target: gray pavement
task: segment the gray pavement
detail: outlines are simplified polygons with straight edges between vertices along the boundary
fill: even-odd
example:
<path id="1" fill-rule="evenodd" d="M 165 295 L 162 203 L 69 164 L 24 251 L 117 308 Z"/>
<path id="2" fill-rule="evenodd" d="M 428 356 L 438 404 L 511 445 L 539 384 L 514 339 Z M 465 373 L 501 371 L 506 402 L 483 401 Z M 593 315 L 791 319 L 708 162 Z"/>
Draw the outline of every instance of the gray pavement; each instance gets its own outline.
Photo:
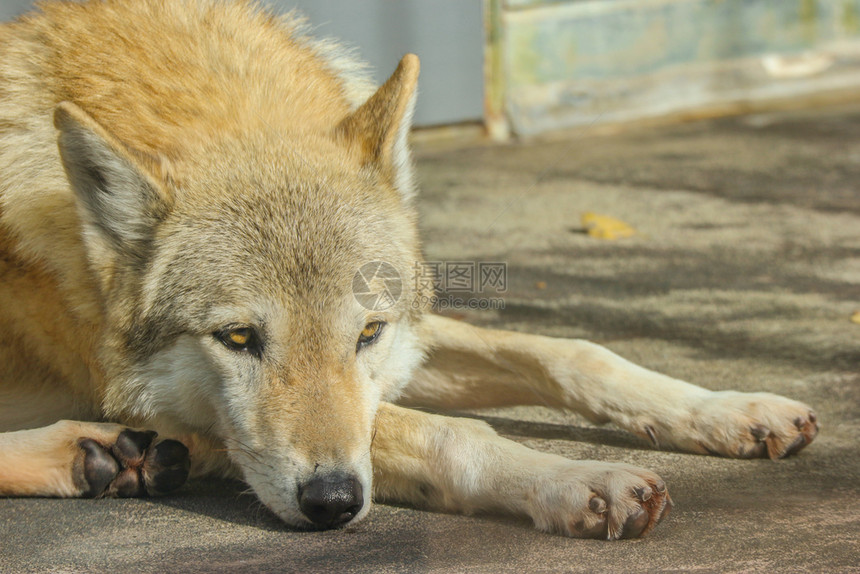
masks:
<path id="1" fill-rule="evenodd" d="M 525 522 L 489 516 L 463 517 L 378 505 L 364 522 L 340 532 L 300 533 L 285 528 L 236 482 L 206 481 L 190 485 L 174 496 L 148 500 L 84 500 L 0 499 L 0 572 L 543 572 L 643 572 L 666 571 L 733 572 L 860 572 L 860 325 L 849 321 L 860 302 L 860 106 L 804 112 L 768 114 L 630 131 L 615 136 L 570 136 L 512 146 L 459 148 L 422 146 L 417 170 L 422 181 L 421 213 L 428 260 L 506 261 L 509 275 L 504 310 L 455 312 L 476 323 L 550 335 L 590 338 L 643 365 L 713 389 L 768 390 L 810 403 L 822 419 L 818 440 L 799 455 L 783 461 L 742 461 L 651 450 L 643 441 L 611 427 L 594 427 L 575 415 L 534 407 L 464 413 L 485 418 L 505 435 L 533 447 L 571 457 L 622 461 L 650 468 L 664 477 L 676 502 L 672 514 L 648 538 L 638 541 L 579 541 L 537 533 Z M 635 237 L 612 242 L 591 239 L 581 231 L 580 214 L 588 210 L 624 219 L 640 231 Z"/>

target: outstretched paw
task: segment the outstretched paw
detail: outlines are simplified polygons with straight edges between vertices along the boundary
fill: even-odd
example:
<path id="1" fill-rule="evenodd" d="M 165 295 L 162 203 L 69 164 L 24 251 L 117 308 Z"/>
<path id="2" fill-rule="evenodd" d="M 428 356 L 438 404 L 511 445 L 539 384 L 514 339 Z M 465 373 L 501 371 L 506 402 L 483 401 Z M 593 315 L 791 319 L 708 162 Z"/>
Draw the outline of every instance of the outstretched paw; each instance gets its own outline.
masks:
<path id="1" fill-rule="evenodd" d="M 768 457 L 775 460 L 797 453 L 813 441 L 819 430 L 818 420 L 811 408 L 802 403 L 768 393 L 746 393 L 726 391 L 716 393 L 704 400 L 696 411 L 692 421 L 698 432 L 697 445 L 703 452 L 738 458 L 759 458 Z"/>
<path id="2" fill-rule="evenodd" d="M 559 533 L 578 538 L 589 538 L 611 540 L 642 537 L 649 533 L 670 511 L 672 503 L 665 484 L 659 476 L 646 470 L 626 465 L 593 462 L 595 463 L 571 463 L 568 467 L 547 476 L 538 483 L 538 491 L 533 501 L 536 505 L 531 513 L 538 529 Z"/>
<path id="3" fill-rule="evenodd" d="M 157 433 L 150 431 L 141 431 L 126 429 L 120 432 L 113 443 L 109 444 L 90 438 L 81 438 L 77 442 L 81 452 L 74 465 L 74 482 L 82 487 L 82 497 L 141 497 L 168 493 L 182 486 L 187 479 L 190 467 L 189 450 L 181 443 L 172 439 L 154 442 Z"/>

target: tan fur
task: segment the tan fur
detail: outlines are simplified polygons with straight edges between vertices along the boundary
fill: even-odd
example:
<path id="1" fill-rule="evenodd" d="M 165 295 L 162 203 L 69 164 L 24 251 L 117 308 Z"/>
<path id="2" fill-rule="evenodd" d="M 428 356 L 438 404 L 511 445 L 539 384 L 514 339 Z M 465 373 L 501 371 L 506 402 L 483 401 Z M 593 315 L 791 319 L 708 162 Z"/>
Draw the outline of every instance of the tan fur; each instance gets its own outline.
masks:
<path id="1" fill-rule="evenodd" d="M 81 486 L 76 483 L 70 470 L 81 454 L 76 441 L 85 436 L 107 443 L 111 442 L 123 427 L 115 424 L 104 424 L 94 425 L 73 421 L 58 421 L 51 425 L 28 431 L 9 432 L 0 434 L 0 496 L 77 496 Z"/>
<path id="2" fill-rule="evenodd" d="M 398 408 L 391 403 L 440 407 L 547 404 L 584 413 L 597 422 L 612 421 L 660 444 L 733 456 L 783 456 L 804 447 L 815 436 L 815 418 L 805 405 L 767 394 L 714 393 L 637 367 L 591 343 L 483 330 L 414 310 L 411 282 L 391 308 L 365 309 L 352 294 L 354 273 L 366 263 L 385 261 L 407 279 L 420 259 L 411 168 L 406 139 L 416 94 L 418 59 L 408 54 L 388 81 L 373 95 L 359 65 L 331 44 L 306 38 L 296 17 L 274 18 L 250 3 L 209 0 L 94 0 L 41 4 L 41 11 L 0 27 L 0 432 L 0 495 L 81 496 L 92 486 L 80 440 L 89 437 L 111 453 L 126 425 L 152 428 L 189 446 L 194 473 L 236 473 L 249 483 L 263 502 L 287 522 L 304 527 L 313 521 L 298 501 L 316 479 L 339 477 L 364 493 L 345 517 L 356 520 L 367 514 L 370 495 L 451 511 L 501 510 L 531 517 L 540 529 L 578 536 L 613 538 L 644 535 L 664 516 L 671 502 L 659 477 L 645 470 L 603 463 L 577 462 L 532 451 L 502 439 L 485 425 Z M 232 349 L 222 335 L 234 328 L 252 330 L 262 346 Z M 376 342 L 362 344 L 358 335 L 372 321 L 386 324 Z"/>

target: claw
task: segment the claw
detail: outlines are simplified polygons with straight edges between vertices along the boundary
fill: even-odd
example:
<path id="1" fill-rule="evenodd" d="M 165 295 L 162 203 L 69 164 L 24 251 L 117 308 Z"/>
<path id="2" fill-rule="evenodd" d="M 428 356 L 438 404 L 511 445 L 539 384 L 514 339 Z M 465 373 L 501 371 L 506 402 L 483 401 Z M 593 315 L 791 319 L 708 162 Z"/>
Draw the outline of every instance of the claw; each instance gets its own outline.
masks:
<path id="1" fill-rule="evenodd" d="M 646 434 L 653 444 L 655 448 L 659 448 L 659 444 L 656 435 L 656 433 L 653 427 L 647 424 L 644 428 Z"/>
<path id="2" fill-rule="evenodd" d="M 644 509 L 640 508 L 638 510 L 629 516 L 623 525 L 620 538 L 635 538 L 640 536 L 648 525 L 650 521 L 650 516 Z"/>
<path id="3" fill-rule="evenodd" d="M 647 510 L 650 517 L 650 521 L 640 533 L 639 536 L 645 536 L 651 532 L 669 513 L 673 505 L 671 498 L 666 492 L 665 484 L 661 482 L 663 489 L 659 496 L 653 498 L 646 502 L 644 506 Z"/>
<path id="4" fill-rule="evenodd" d="M 765 426 L 761 424 L 757 424 L 750 429 L 751 433 L 758 441 L 763 442 L 769 437 L 771 433 L 769 429 Z"/>
<path id="5" fill-rule="evenodd" d="M 659 522 L 669 514 L 674 505 L 673 501 L 667 497 L 664 502 L 664 504 L 657 522 Z"/>
<path id="6" fill-rule="evenodd" d="M 589 501 L 589 509 L 597 514 L 602 514 L 606 512 L 607 506 L 605 500 L 598 496 L 593 496 Z"/>
<path id="7" fill-rule="evenodd" d="M 784 458 L 793 454 L 800 451 L 807 444 L 806 439 L 803 435 L 799 435 L 785 450 L 783 453 L 778 456 L 778 458 Z"/>
<path id="8" fill-rule="evenodd" d="M 647 486 L 643 487 L 638 487 L 634 488 L 634 492 L 639 500 L 644 502 L 649 500 L 652 495 L 652 489 Z"/>

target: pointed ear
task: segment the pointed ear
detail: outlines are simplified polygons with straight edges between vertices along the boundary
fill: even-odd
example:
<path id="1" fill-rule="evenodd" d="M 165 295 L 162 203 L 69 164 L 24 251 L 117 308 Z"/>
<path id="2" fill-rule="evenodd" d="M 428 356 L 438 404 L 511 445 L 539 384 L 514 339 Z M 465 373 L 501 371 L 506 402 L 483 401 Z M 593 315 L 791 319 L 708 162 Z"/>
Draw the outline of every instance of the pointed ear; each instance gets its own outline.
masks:
<path id="1" fill-rule="evenodd" d="M 94 233 L 116 252 L 139 258 L 145 257 L 157 223 L 165 216 L 170 207 L 170 198 L 165 188 L 152 174 L 157 173 L 153 160 L 131 150 L 118 141 L 84 111 L 72 103 L 63 102 L 55 109 L 54 122 L 59 132 L 59 150 L 66 173 L 76 196 L 87 234 Z"/>
<path id="2" fill-rule="evenodd" d="M 401 60 L 396 70 L 377 92 L 353 113 L 342 121 L 336 129 L 337 138 L 349 145 L 357 146 L 363 162 L 374 166 L 406 199 L 415 194 L 411 160 L 408 145 L 408 136 L 415 104 L 417 83 L 419 72 L 419 58 L 413 54 L 407 54 Z"/>

